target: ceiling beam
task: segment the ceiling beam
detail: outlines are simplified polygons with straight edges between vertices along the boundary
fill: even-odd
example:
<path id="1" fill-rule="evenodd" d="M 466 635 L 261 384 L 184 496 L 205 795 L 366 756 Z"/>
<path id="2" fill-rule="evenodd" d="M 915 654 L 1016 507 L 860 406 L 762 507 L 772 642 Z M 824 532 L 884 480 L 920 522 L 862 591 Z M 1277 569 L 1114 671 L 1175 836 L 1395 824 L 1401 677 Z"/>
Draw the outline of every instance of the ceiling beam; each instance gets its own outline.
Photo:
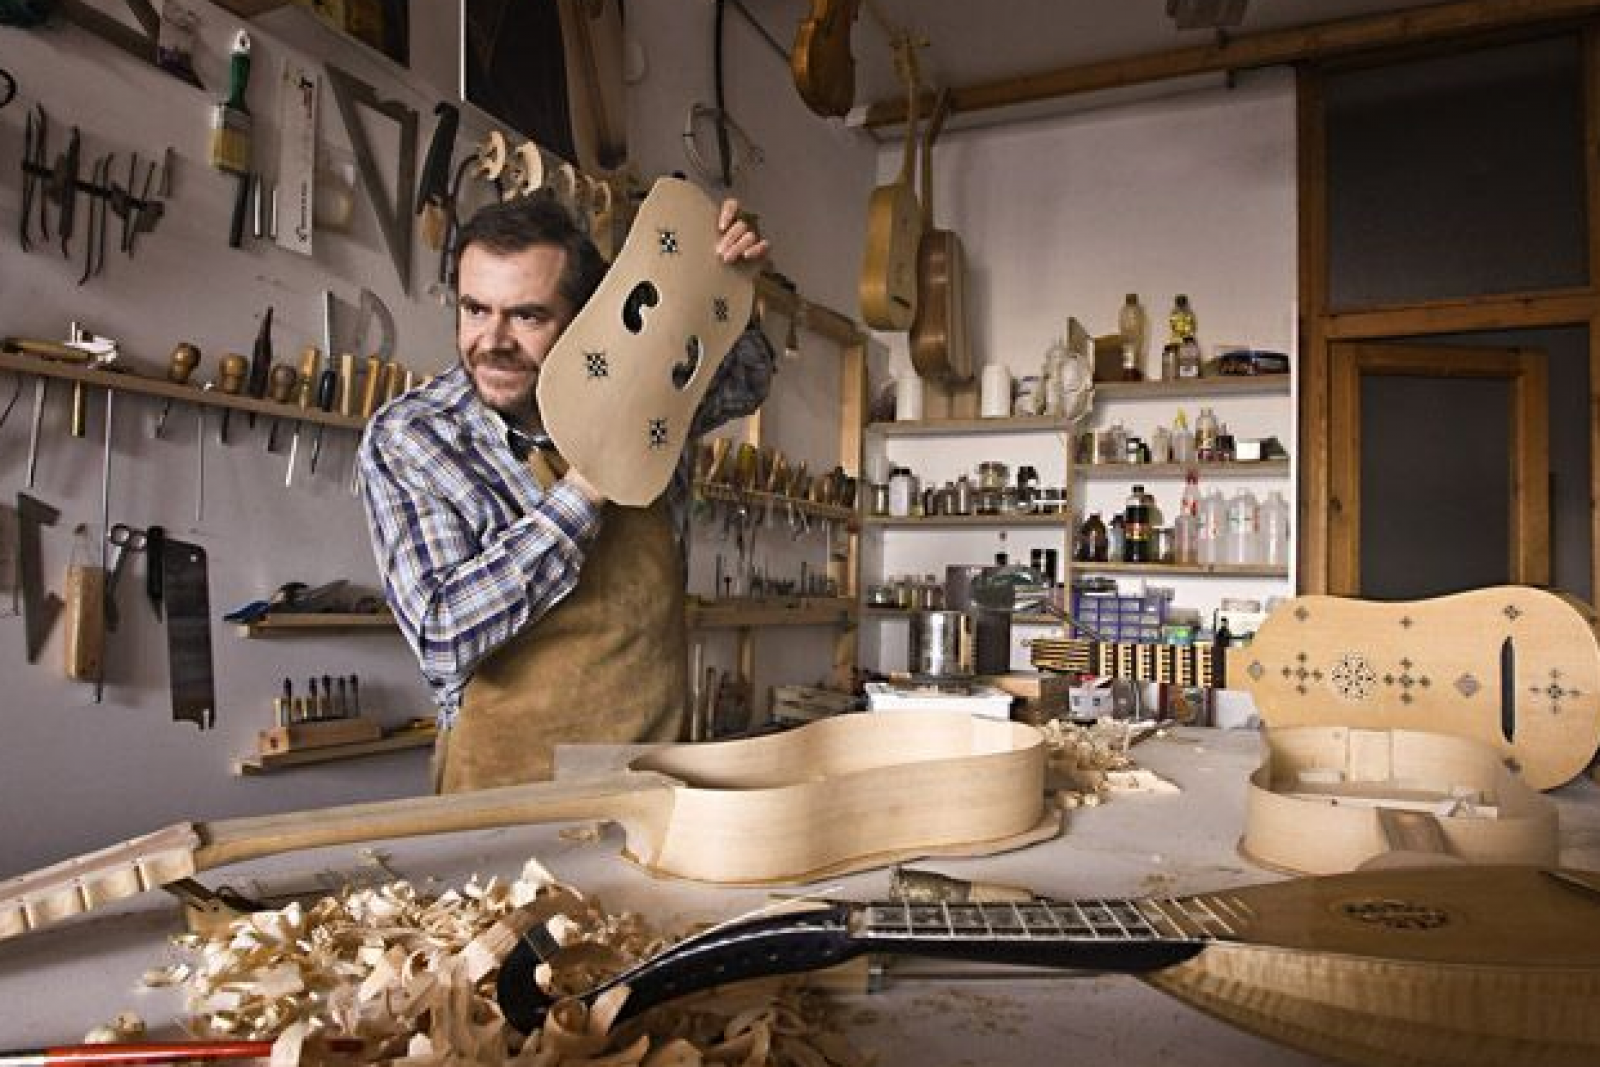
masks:
<path id="1" fill-rule="evenodd" d="M 1092 63 L 952 89 L 951 112 L 967 113 L 1199 74 L 1231 72 L 1340 56 L 1404 44 L 1411 45 L 1599 14 L 1600 0 L 1460 0 L 1383 14 L 1348 18 L 1235 36 L 1220 35 L 1210 44 Z M 903 98 L 868 104 L 862 125 L 871 128 L 904 124 L 907 101 Z M 933 93 L 927 93 L 927 107 L 931 107 Z"/>

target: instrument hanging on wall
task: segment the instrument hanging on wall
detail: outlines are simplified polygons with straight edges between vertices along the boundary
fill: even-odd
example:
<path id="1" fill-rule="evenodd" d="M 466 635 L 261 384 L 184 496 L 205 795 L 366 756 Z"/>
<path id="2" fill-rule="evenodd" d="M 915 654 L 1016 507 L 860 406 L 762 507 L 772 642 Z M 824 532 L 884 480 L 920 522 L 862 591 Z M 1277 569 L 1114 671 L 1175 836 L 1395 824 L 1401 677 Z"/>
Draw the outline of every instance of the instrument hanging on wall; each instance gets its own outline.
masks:
<path id="1" fill-rule="evenodd" d="M 855 68 L 850 39 L 852 27 L 859 13 L 860 0 L 812 0 L 811 15 L 801 22 L 790 57 L 791 73 L 800 96 L 807 106 L 819 116 L 844 118 L 853 104 L 855 90 Z"/>
<path id="2" fill-rule="evenodd" d="M 911 326 L 917 311 L 917 260 L 924 224 L 914 185 L 913 166 L 916 149 L 918 82 L 916 43 L 904 34 L 894 41 L 895 67 L 908 92 L 908 116 L 902 165 L 896 181 L 877 187 L 869 199 L 866 249 L 858 287 L 863 320 L 873 328 L 889 331 L 905 331 Z"/>
<path id="3" fill-rule="evenodd" d="M 950 89 L 941 90 L 921 146 L 923 231 L 917 258 L 918 309 L 910 331 L 910 354 L 915 371 L 924 378 L 963 384 L 974 377 L 965 313 L 964 254 L 960 237 L 953 230 L 936 228 L 933 205 L 932 148 L 950 111 Z"/>

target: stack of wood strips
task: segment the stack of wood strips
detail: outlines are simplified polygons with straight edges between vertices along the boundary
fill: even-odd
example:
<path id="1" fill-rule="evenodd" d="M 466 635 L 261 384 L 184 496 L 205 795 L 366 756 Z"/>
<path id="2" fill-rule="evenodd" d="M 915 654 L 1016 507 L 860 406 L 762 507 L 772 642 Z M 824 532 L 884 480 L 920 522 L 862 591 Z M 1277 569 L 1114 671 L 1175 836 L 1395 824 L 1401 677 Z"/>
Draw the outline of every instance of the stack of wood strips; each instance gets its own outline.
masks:
<path id="1" fill-rule="evenodd" d="M 452 1067 L 469 1064 L 497 1067 L 696 1067 L 703 1064 L 791 1067 L 865 1067 L 875 1062 L 829 1031 L 832 1007 L 823 994 L 788 983 L 747 983 L 659 1007 L 613 1029 L 610 1023 L 627 994 L 599 999 L 592 1010 L 575 998 L 558 1001 L 544 1029 L 524 1039 L 505 1022 L 494 996 L 494 979 L 500 962 L 521 934 L 541 924 L 562 948 L 539 973 L 547 988 L 567 997 L 659 950 L 667 943 L 636 914 L 610 914 L 530 861 L 517 881 L 477 880 L 433 897 L 402 880 L 240 918 L 217 936 L 185 935 L 177 940 L 195 959 L 147 973 L 146 984 L 185 984 L 196 1035 L 275 1039 L 272 1067 L 325 1061 L 329 1037 L 360 1039 L 360 1061 L 407 1067 Z"/>
<path id="2" fill-rule="evenodd" d="M 1119 641 L 1100 641 L 1062 636 L 1035 637 L 1030 644 L 1030 663 L 1037 669 L 1073 674 L 1193 686 L 1211 687 L 1218 683 L 1216 647 L 1208 643 L 1191 645 Z"/>

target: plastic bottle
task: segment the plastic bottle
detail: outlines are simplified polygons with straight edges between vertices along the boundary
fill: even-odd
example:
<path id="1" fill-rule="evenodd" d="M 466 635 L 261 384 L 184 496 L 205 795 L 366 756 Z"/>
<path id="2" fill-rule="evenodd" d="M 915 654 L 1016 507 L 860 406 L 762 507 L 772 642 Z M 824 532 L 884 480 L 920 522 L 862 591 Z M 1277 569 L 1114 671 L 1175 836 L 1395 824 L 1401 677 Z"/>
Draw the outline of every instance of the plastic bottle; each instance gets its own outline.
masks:
<path id="1" fill-rule="evenodd" d="M 1261 508 L 1260 516 L 1261 562 L 1271 566 L 1284 566 L 1288 563 L 1289 551 L 1290 516 L 1288 503 L 1279 490 L 1272 490 Z"/>
<path id="2" fill-rule="evenodd" d="M 1195 451 L 1199 462 L 1214 462 L 1218 459 L 1217 450 L 1219 431 L 1217 420 L 1209 407 L 1202 407 L 1196 421 L 1195 430 Z"/>
<path id="3" fill-rule="evenodd" d="M 1220 491 L 1214 491 L 1204 497 L 1199 508 L 1198 563 L 1213 564 L 1221 562 L 1227 506 Z"/>
<path id="4" fill-rule="evenodd" d="M 1168 316 L 1169 334 L 1169 342 L 1181 344 L 1185 338 L 1197 337 L 1197 319 L 1186 294 L 1176 294 L 1174 304 Z"/>
<path id="5" fill-rule="evenodd" d="M 1153 521 L 1153 497 L 1145 492 L 1143 485 L 1134 485 L 1126 502 L 1123 516 L 1125 541 L 1123 559 L 1132 563 L 1147 563 L 1155 561 L 1155 551 Z"/>
<path id="6" fill-rule="evenodd" d="M 1226 532 L 1224 542 L 1223 562 L 1244 565 L 1258 562 L 1258 546 L 1257 531 L 1259 504 L 1253 493 L 1241 487 L 1227 506 Z"/>
<path id="7" fill-rule="evenodd" d="M 1125 529 L 1125 521 L 1122 515 L 1114 515 L 1108 526 L 1107 537 L 1107 561 L 1121 561 L 1125 559 L 1125 548 L 1126 544 Z"/>
<path id="8" fill-rule="evenodd" d="M 1185 412 L 1180 408 L 1176 415 L 1170 441 L 1172 462 L 1182 464 L 1192 463 L 1194 459 L 1194 436 L 1188 426 Z"/>
<path id="9" fill-rule="evenodd" d="M 1125 380 L 1138 380 L 1125 378 L 1130 351 L 1135 369 L 1145 366 L 1147 343 L 1147 317 L 1136 293 L 1127 293 L 1124 304 L 1119 311 L 1118 326 L 1123 348 Z"/>

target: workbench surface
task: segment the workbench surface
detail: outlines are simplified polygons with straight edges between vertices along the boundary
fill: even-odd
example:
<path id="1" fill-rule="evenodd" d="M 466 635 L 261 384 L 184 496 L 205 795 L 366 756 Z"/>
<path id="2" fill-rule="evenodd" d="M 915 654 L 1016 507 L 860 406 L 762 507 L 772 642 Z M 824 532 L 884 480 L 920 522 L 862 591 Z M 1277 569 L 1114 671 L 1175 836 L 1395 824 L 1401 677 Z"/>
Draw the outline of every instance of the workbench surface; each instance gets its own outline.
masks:
<path id="1" fill-rule="evenodd" d="M 953 975 L 949 964 L 891 965 L 879 991 L 846 995 L 841 1016 L 857 1046 L 879 1053 L 883 1065 L 1072 1064 L 1076 1067 L 1170 1063 L 1194 1067 L 1324 1063 L 1222 1024 L 1126 976 L 998 976 L 999 970 Z M 1197 893 L 1279 878 L 1244 861 L 1234 848 L 1243 826 L 1247 777 L 1260 762 L 1260 739 L 1254 732 L 1180 728 L 1135 747 L 1135 760 L 1182 787 L 1178 794 L 1121 794 L 1101 807 L 1074 811 L 1059 839 L 1007 854 L 975 860 L 933 860 L 916 866 L 961 878 L 1022 885 L 1051 897 Z M 619 857 L 621 833 L 610 826 L 598 837 L 563 836 L 557 824 L 335 847 L 261 860 L 201 875 L 212 886 L 228 884 L 254 895 L 355 872 L 373 875 L 376 854 L 389 870 L 424 887 L 457 885 L 472 874 L 515 876 L 530 855 L 611 910 L 638 910 L 664 931 L 730 917 L 767 901 L 768 892 L 655 879 Z M 146 970 L 184 957 L 165 942 L 182 924 L 173 897 L 157 891 L 0 945 L 0 1049 L 74 1041 L 125 1010 L 140 1013 L 156 1036 L 178 1036 L 182 991 L 141 987 Z M 1600 785 L 1586 776 L 1550 794 L 1560 808 L 1563 865 L 1600 870 Z M 569 745 L 558 756 L 561 778 L 616 765 L 625 749 Z M 876 871 L 829 881 L 846 900 L 886 895 L 888 872 Z"/>

